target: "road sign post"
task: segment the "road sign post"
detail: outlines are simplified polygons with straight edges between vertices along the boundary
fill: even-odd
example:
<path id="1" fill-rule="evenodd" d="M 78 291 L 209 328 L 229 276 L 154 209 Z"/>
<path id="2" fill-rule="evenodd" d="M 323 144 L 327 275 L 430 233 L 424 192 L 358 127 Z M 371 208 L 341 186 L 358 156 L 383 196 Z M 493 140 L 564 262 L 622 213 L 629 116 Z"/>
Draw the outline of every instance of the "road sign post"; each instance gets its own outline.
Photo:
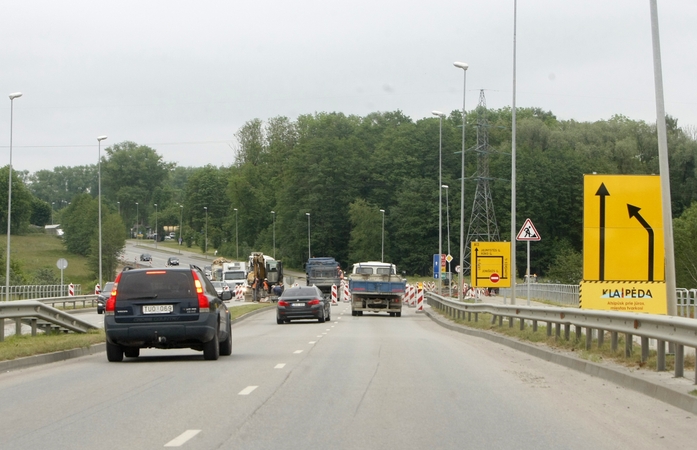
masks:
<path id="1" fill-rule="evenodd" d="M 530 241 L 540 241 L 541 239 L 539 234 L 530 219 L 527 218 L 520 230 L 516 238 L 517 241 L 527 241 L 527 262 L 526 275 L 527 301 L 527 306 L 530 306 Z"/>
<path id="2" fill-rule="evenodd" d="M 64 277 L 63 278 L 64 270 L 68 267 L 68 263 L 66 259 L 62 258 L 61 258 L 57 261 L 56 266 L 60 269 L 61 273 L 61 296 L 62 294 L 62 289 Z"/>

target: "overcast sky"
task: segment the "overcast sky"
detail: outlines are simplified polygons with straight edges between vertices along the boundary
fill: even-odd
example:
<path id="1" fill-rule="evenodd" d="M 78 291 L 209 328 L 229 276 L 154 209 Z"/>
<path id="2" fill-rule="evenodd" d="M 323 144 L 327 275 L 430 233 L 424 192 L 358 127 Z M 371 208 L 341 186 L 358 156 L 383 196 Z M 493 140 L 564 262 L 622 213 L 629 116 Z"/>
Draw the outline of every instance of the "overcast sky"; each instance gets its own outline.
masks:
<path id="1" fill-rule="evenodd" d="M 468 62 L 466 102 L 468 111 L 476 107 L 480 89 L 484 89 L 488 108 L 500 108 L 512 105 L 513 47 L 513 0 L 385 0 L 123 1 L 1 1 L 0 62 L 0 158 L 0 166 L 9 163 L 10 93 L 20 91 L 25 95 L 14 101 L 13 168 L 32 171 L 97 163 L 97 136 L 108 135 L 103 147 L 127 140 L 153 147 L 165 160 L 185 166 L 228 165 L 234 161 L 235 133 L 247 120 L 325 112 L 364 115 L 374 112 L 400 110 L 415 120 L 431 116 L 431 110 L 451 111 L 462 108 L 463 71 L 452 66 L 453 61 Z M 649 0 L 522 0 L 518 1 L 517 64 L 517 106 L 549 109 L 559 118 L 593 122 L 619 114 L 653 123 L 656 119 Z M 693 0 L 658 0 L 666 110 L 683 125 L 697 125 L 697 2 Z"/>

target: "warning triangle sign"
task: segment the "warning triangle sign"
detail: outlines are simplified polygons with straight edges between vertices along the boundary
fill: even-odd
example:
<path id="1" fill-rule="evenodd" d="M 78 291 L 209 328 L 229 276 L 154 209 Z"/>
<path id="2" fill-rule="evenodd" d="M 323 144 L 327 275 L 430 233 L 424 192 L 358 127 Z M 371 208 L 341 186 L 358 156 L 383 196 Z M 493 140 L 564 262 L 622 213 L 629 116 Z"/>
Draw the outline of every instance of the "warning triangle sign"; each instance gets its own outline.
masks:
<path id="1" fill-rule="evenodd" d="M 528 217 L 517 235 L 516 240 L 519 241 L 540 241 L 541 239 L 539 234 L 535 228 L 531 220 Z"/>

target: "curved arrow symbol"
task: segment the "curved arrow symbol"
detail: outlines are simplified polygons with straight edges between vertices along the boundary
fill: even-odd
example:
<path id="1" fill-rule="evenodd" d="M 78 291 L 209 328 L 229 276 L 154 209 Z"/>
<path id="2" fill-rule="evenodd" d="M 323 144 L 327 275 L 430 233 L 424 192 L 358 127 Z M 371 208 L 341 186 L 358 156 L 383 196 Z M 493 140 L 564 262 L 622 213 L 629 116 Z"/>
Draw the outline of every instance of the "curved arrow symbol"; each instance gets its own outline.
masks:
<path id="1" fill-rule="evenodd" d="M 654 275 L 654 231 L 645 219 L 639 214 L 640 208 L 627 203 L 627 206 L 630 219 L 634 217 L 638 220 L 641 225 L 647 230 L 648 236 L 648 281 L 653 281 Z"/>

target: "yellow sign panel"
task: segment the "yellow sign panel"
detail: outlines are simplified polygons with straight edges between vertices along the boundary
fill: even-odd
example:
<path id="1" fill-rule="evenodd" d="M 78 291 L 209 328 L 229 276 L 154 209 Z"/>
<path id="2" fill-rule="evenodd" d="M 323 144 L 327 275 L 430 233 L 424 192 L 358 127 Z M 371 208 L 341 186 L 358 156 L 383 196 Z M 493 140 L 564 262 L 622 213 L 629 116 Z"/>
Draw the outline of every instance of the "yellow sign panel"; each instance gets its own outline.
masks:
<path id="1" fill-rule="evenodd" d="M 584 280 L 605 281 L 664 281 L 664 242 L 660 177 L 653 175 L 584 175 L 584 227 L 583 258 Z"/>
<path id="2" fill-rule="evenodd" d="M 511 267 L 510 263 L 511 247 L 510 242 L 471 242 L 471 281 L 472 287 L 511 287 Z"/>
<path id="3" fill-rule="evenodd" d="M 607 310 L 625 312 L 636 312 L 658 314 L 667 314 L 667 296 L 665 282 L 612 282 L 582 281 L 580 288 L 580 305 L 582 309 Z"/>

